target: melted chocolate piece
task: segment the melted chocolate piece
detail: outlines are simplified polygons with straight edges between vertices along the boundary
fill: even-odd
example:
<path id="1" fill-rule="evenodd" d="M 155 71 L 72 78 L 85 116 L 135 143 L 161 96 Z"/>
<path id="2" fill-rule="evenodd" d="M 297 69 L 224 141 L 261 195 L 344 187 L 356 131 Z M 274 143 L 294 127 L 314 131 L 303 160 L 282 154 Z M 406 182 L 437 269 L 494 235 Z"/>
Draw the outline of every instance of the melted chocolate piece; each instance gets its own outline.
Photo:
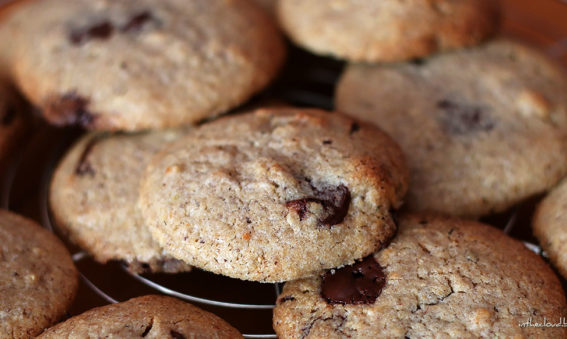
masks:
<path id="1" fill-rule="evenodd" d="M 352 265 L 346 266 L 337 270 L 333 274 L 329 271 L 323 275 L 321 287 L 321 295 L 329 304 L 372 304 L 381 293 L 386 281 L 386 277 L 381 266 L 376 261 L 372 255 L 363 260 Z"/>
<path id="2" fill-rule="evenodd" d="M 461 104 L 446 99 L 438 102 L 437 107 L 445 113 L 440 118 L 440 122 L 443 127 L 449 134 L 460 135 L 474 132 L 489 131 L 494 128 L 494 123 L 486 113 L 482 107 L 473 105 Z"/>
<path id="3" fill-rule="evenodd" d="M 125 25 L 121 27 L 121 32 L 129 33 L 130 32 L 137 32 L 141 30 L 145 24 L 153 20 L 155 20 L 154 19 L 150 12 L 146 10 L 146 11 L 141 12 L 138 14 L 133 16 Z"/>
<path id="4" fill-rule="evenodd" d="M 294 211 L 299 215 L 300 221 L 304 220 L 305 215 L 308 210 L 308 203 L 317 203 L 322 205 L 325 212 L 325 217 L 318 220 L 320 224 L 329 227 L 341 223 L 347 215 L 351 199 L 350 192 L 347 187 L 343 185 L 340 185 L 335 188 L 328 188 L 321 191 L 314 189 L 315 193 L 315 197 L 311 197 L 290 201 L 285 204 L 287 208 Z"/>
<path id="5" fill-rule="evenodd" d="M 109 39 L 112 35 L 114 31 L 114 26 L 108 21 L 104 21 L 94 25 L 86 28 L 80 29 L 72 30 L 69 35 L 69 39 L 73 45 L 81 45 L 91 40 L 96 39 L 102 40 Z"/>
<path id="6" fill-rule="evenodd" d="M 175 339 L 186 339 L 186 337 L 182 334 L 176 331 L 172 330 L 170 332 L 171 337 Z"/>
<path id="7" fill-rule="evenodd" d="M 0 124 L 5 126 L 9 125 L 15 120 L 16 114 L 16 110 L 13 106 L 9 105 L 5 108 L 5 113 L 1 116 L 0 120 Z"/>
<path id="8" fill-rule="evenodd" d="M 72 125 L 77 124 L 86 127 L 90 127 L 93 123 L 96 117 L 87 109 L 89 101 L 73 92 L 71 92 L 49 102 L 45 111 L 45 115 L 53 124 L 61 126 L 64 125 Z"/>

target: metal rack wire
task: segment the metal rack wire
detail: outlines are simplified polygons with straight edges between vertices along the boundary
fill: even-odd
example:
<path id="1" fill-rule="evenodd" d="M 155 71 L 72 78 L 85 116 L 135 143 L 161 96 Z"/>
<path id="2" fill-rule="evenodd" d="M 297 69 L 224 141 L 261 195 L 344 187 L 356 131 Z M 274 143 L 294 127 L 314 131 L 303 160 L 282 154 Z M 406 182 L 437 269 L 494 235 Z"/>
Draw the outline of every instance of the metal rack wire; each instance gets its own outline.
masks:
<path id="1" fill-rule="evenodd" d="M 271 319 L 271 312 L 274 303 L 281 290 L 281 284 L 248 284 L 232 279 L 219 277 L 198 270 L 175 277 L 171 276 L 139 274 L 132 273 L 123 265 L 114 263 L 105 265 L 96 264 L 86 252 L 79 250 L 74 250 L 73 259 L 79 268 L 81 279 L 85 285 L 106 303 L 116 303 L 134 296 L 123 291 L 130 289 L 140 289 L 146 293 L 158 293 L 173 296 L 199 305 L 210 310 L 228 320 L 239 318 L 253 318 L 261 314 L 263 320 Z M 264 95 L 281 99 L 296 105 L 305 106 L 314 106 L 328 109 L 332 109 L 332 95 L 336 81 L 344 65 L 338 61 L 314 56 L 297 49 L 292 49 L 287 66 L 278 82 Z M 66 148 L 77 135 L 61 139 L 59 144 L 53 146 L 48 161 L 44 162 L 39 174 L 41 185 L 37 193 L 39 197 L 39 219 L 46 228 L 56 232 L 48 207 L 48 190 L 53 168 Z M 204 292 L 199 288 L 193 292 L 184 283 L 198 279 L 206 278 L 210 281 L 221 281 L 222 288 L 246 295 L 255 294 L 261 288 L 263 297 L 253 302 L 242 302 Z M 2 207 L 8 207 L 13 186 L 12 182 L 22 159 L 13 163 L 4 177 L 6 181 L 1 197 Z M 515 231 L 522 226 L 517 208 L 503 217 L 500 227 L 508 234 L 517 236 Z M 276 338 L 276 334 L 258 330 L 254 320 L 248 320 L 240 330 L 248 333 L 244 334 L 244 338 Z M 549 55 L 560 60 L 567 56 L 567 39 L 560 39 L 543 48 Z M 540 255 L 545 256 L 540 247 L 531 243 L 529 238 L 521 238 L 529 249 Z M 115 276 L 120 285 L 98 281 L 101 276 Z M 271 324 L 262 324 L 264 329 L 271 328 Z M 25 149 L 21 156 L 26 156 Z M 88 269 L 81 267 L 87 265 Z M 60 131 L 64 134 L 69 132 Z"/>

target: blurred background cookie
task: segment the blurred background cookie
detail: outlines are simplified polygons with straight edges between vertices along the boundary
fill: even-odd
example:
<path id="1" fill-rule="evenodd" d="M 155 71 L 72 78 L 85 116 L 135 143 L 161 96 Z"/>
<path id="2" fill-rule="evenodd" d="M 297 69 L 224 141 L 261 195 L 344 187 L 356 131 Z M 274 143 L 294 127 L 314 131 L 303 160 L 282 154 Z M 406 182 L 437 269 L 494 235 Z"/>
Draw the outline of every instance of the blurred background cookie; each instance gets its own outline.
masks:
<path id="1" fill-rule="evenodd" d="M 534 216 L 533 223 L 533 228 L 534 234 L 538 239 L 542 247 L 546 252 L 551 261 L 558 269 L 564 277 L 567 277 L 567 182 L 565 179 L 560 185 L 550 192 L 539 205 Z"/>
<path id="2" fill-rule="evenodd" d="M 432 210 L 460 216 L 476 217 L 502 211 L 524 199 L 553 187 L 567 172 L 567 81 L 563 70 L 537 51 L 515 42 L 500 40 L 471 49 L 436 56 L 411 63 L 387 65 L 352 65 L 347 68 L 337 87 L 335 101 L 337 110 L 376 124 L 387 132 L 399 143 L 406 154 L 411 174 L 411 185 L 406 202 L 409 210 Z"/>
<path id="3" fill-rule="evenodd" d="M 132 271 L 152 271 L 173 273 L 190 270 L 189 266 L 166 255 L 160 246 L 153 240 L 137 206 L 140 181 L 143 172 L 151 157 L 169 143 L 183 135 L 183 130 L 166 131 L 128 135 L 94 132 L 86 135 L 79 140 L 63 159 L 54 173 L 50 190 L 50 206 L 58 227 L 69 236 L 71 240 L 92 254 L 97 261 L 104 263 L 110 260 L 119 260 L 125 262 Z"/>
<path id="4" fill-rule="evenodd" d="M 47 120 L 56 125 L 78 124 L 90 129 L 111 130 L 134 130 L 169 127 L 193 122 L 223 113 L 245 101 L 268 84 L 275 76 L 284 58 L 284 47 L 282 39 L 269 15 L 249 0 L 222 0 L 200 1 L 167 0 L 89 1 L 46 0 L 42 1 L 24 1 L 10 9 L 0 26 L 0 37 L 10 41 L 7 58 L 11 73 L 18 85 L 34 104 L 41 108 Z"/>
<path id="5" fill-rule="evenodd" d="M 497 31 L 499 20 L 499 2 L 494 0 L 413 0 L 409 1 L 387 0 L 334 0 L 330 1 L 310 0 L 280 0 L 278 4 L 278 15 L 282 27 L 294 42 L 317 54 L 328 55 L 353 61 L 377 62 L 405 60 L 425 56 L 435 52 L 475 45 Z"/>

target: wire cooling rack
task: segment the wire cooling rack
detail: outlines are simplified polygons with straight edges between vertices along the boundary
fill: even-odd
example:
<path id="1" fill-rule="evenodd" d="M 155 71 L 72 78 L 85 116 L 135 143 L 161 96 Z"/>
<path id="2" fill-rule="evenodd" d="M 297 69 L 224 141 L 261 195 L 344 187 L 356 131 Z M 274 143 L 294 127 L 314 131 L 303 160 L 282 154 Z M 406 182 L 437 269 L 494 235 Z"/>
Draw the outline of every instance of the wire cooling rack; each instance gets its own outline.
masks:
<path id="1" fill-rule="evenodd" d="M 67 242 L 81 276 L 81 283 L 75 304 L 69 314 L 74 315 L 97 306 L 124 301 L 133 297 L 148 294 L 165 294 L 191 302 L 220 316 L 243 332 L 246 338 L 276 338 L 271 326 L 273 304 L 281 290 L 281 284 L 266 284 L 242 281 L 212 274 L 196 269 L 191 272 L 172 275 L 162 274 L 135 274 L 127 270 L 123 264 L 114 262 L 103 265 L 95 262 L 88 254 Z M 48 190 L 53 170 L 62 155 L 81 134 L 81 130 L 53 128 L 38 120 L 27 144 L 21 145 L 19 155 L 3 170 L 0 185 L 0 205 L 38 220 L 47 228 L 57 233 L 57 229 L 51 217 L 48 206 Z M 291 48 L 287 64 L 280 78 L 269 90 L 256 99 L 275 98 L 299 106 L 311 106 L 332 110 L 332 97 L 336 82 L 344 66 L 343 62 L 315 56 L 296 48 Z M 564 31 L 544 30 L 532 20 L 527 20 L 525 12 L 515 6 L 523 1 L 517 0 L 502 0 L 507 10 L 504 22 L 504 34 L 519 36 L 540 48 L 552 57 L 567 65 L 567 24 Z M 535 204 L 540 200 L 540 196 L 531 199 L 502 214 L 492 216 L 481 220 L 502 229 L 508 234 L 521 240 L 533 251 L 545 257 L 532 235 L 529 225 Z M 541 4 L 549 2 L 552 7 L 561 3 L 564 17 L 567 18 L 567 1 L 543 0 Z"/>

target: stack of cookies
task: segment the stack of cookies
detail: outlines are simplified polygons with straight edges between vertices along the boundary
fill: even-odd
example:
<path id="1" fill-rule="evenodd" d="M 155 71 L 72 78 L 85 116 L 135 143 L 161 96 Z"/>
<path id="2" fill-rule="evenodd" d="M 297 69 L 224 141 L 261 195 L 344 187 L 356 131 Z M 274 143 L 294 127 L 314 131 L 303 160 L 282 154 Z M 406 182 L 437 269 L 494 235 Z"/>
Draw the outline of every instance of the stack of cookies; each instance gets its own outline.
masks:
<path id="1" fill-rule="evenodd" d="M 0 26 L 1 41 L 8 41 L 0 56 L 11 79 L 51 124 L 80 125 L 90 130 L 66 153 L 53 174 L 48 198 L 58 229 L 100 262 L 122 261 L 134 272 L 182 273 L 195 268 L 238 279 L 262 282 L 287 282 L 274 310 L 273 326 L 280 338 L 355 337 L 566 337 L 566 329 L 519 326 L 526 322 L 557 322 L 567 315 L 565 296 L 557 276 L 541 258 L 496 228 L 458 218 L 475 218 L 505 210 L 530 196 L 550 189 L 567 173 L 567 81 L 559 69 L 536 51 L 512 41 L 487 41 L 498 28 L 499 9 L 494 0 L 335 0 L 278 0 L 276 14 L 267 13 L 251 0 L 96 0 L 26 0 L 9 9 Z M 239 332 L 215 316 L 169 297 L 147 296 L 86 312 L 43 332 L 42 337 L 190 337 L 194 336 L 239 337 Z M 292 40 L 310 51 L 350 61 L 338 85 L 335 99 L 338 112 L 291 107 L 238 108 L 273 81 L 284 61 L 285 45 L 273 14 Z M 34 336 L 61 316 L 60 312 L 28 332 Z M 11 324 L 5 332 L 21 337 Z"/>

